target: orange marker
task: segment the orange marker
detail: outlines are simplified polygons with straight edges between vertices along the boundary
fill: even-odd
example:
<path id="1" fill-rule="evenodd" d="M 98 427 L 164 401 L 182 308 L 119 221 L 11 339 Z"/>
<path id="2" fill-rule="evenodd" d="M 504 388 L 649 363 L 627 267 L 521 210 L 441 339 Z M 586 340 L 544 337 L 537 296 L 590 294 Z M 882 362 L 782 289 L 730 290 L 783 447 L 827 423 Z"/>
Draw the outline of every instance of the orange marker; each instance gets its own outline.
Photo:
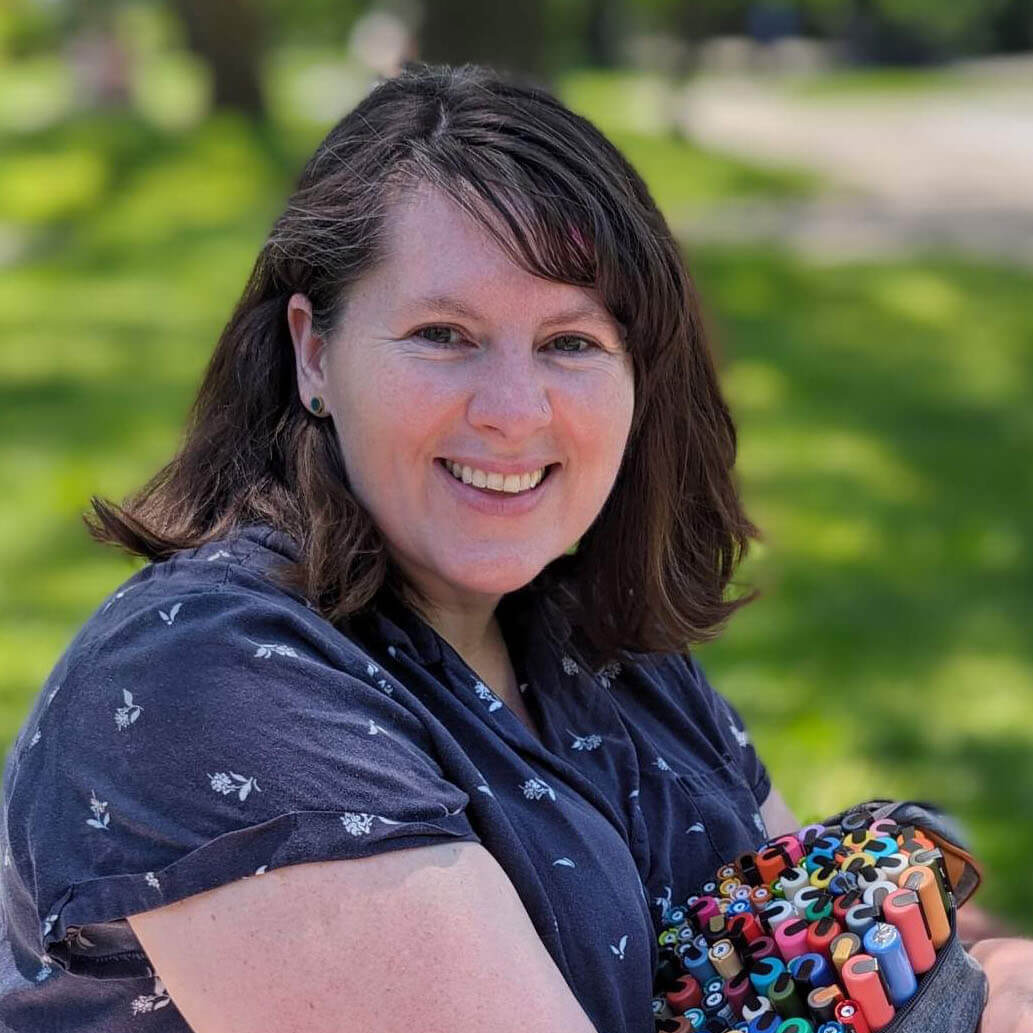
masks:
<path id="1" fill-rule="evenodd" d="M 950 924 L 943 903 L 935 876 L 929 868 L 921 866 L 913 866 L 905 870 L 901 875 L 900 888 L 916 892 L 929 930 L 933 946 L 938 951 L 950 937 Z"/>

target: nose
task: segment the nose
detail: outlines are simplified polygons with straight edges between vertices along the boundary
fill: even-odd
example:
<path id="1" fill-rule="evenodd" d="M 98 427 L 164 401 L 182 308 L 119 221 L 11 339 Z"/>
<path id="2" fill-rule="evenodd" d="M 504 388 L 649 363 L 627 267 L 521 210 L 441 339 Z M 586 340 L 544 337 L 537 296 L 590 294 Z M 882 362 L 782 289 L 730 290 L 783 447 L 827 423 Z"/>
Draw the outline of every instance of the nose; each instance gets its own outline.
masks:
<path id="1" fill-rule="evenodd" d="M 552 410 L 549 398 L 546 371 L 536 366 L 532 350 L 522 343 L 518 346 L 514 340 L 507 344 L 501 343 L 493 350 L 488 361 L 482 363 L 477 372 L 467 411 L 467 418 L 473 427 L 498 431 L 506 439 L 521 440 L 548 425 L 552 418 Z"/>

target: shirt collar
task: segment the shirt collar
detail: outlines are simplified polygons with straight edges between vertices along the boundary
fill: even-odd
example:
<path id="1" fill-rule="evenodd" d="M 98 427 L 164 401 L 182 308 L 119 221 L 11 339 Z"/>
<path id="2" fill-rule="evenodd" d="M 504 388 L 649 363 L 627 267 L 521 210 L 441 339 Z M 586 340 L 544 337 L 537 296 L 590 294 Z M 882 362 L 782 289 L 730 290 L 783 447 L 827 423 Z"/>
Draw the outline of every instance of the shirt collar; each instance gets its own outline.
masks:
<path id="1" fill-rule="evenodd" d="M 392 591 L 384 588 L 371 612 L 378 635 L 382 641 L 404 652 L 421 665 L 440 664 L 452 659 L 453 649 L 416 609 L 404 602 Z M 514 661 L 525 659 L 533 647 L 548 639 L 560 647 L 569 637 L 569 625 L 545 603 L 540 593 L 530 590 L 519 590 L 502 599 L 498 612 L 508 643 L 517 654 Z"/>

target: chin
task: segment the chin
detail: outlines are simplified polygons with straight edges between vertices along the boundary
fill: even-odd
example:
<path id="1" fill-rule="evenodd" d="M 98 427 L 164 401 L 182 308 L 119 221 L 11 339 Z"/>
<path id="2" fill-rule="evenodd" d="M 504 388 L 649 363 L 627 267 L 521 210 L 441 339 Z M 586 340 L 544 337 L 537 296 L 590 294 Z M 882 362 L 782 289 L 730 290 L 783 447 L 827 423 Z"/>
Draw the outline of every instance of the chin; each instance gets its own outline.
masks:
<path id="1" fill-rule="evenodd" d="M 489 562 L 479 566 L 450 572 L 448 578 L 451 583 L 467 592 L 493 596 L 501 596 L 524 587 L 532 581 L 546 564 L 532 565 L 523 560 L 509 564 L 499 562 L 493 563 Z"/>

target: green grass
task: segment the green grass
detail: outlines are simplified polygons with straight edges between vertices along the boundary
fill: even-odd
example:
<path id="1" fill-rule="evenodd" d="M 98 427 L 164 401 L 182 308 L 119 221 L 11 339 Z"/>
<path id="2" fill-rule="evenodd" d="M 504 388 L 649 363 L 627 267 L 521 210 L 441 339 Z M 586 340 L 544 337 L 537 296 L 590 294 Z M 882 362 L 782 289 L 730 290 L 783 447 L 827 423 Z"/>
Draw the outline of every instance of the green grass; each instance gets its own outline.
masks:
<path id="1" fill-rule="evenodd" d="M 762 587 L 766 596 L 738 615 L 722 639 L 699 650 L 714 682 L 742 705 L 776 781 L 802 818 L 818 818 L 856 800 L 880 795 L 936 800 L 962 818 L 989 870 L 981 900 L 1000 912 L 1013 909 L 1027 930 L 1033 930 L 1033 891 L 1024 875 L 1033 846 L 1033 645 L 1028 626 L 1033 596 L 1033 409 L 1033 320 L 1029 308 L 1033 277 L 1010 269 L 930 260 L 816 268 L 769 252 L 703 251 L 696 272 L 725 350 L 724 379 L 741 432 L 740 472 L 749 506 L 767 538 L 740 576 Z"/>
<path id="2" fill-rule="evenodd" d="M 768 536 L 742 575 L 765 586 L 766 596 L 737 617 L 721 640 L 699 651 L 714 683 L 741 705 L 777 783 L 801 817 L 813 817 L 878 793 L 938 800 L 962 817 L 990 871 L 984 900 L 1033 931 L 1033 890 L 1026 877 L 1033 844 L 1033 653 L 1030 633 L 1033 426 L 1030 276 L 1008 269 L 935 260 L 816 267 L 768 250 L 695 249 L 692 266 L 706 304 L 741 436 L 741 475 L 749 508 Z M 0 464 L 6 488 L 0 520 L 0 746 L 8 746 L 42 681 L 81 622 L 132 569 L 130 561 L 90 543 L 79 521 L 91 493 L 118 498 L 141 483 L 173 450 L 204 364 L 287 189 L 291 161 L 301 161 L 300 134 L 290 145 L 287 166 L 267 135 L 227 118 L 178 133 L 128 119 L 83 121 L 8 138 L 0 154 L 4 177 L 29 203 L 0 215 L 26 236 L 28 251 L 0 280 Z M 793 193 L 800 185 L 649 133 L 612 127 L 666 206 L 744 193 Z M 34 195 L 32 184 L 58 181 L 59 193 Z M 70 175 L 49 174 L 51 159 Z"/>

